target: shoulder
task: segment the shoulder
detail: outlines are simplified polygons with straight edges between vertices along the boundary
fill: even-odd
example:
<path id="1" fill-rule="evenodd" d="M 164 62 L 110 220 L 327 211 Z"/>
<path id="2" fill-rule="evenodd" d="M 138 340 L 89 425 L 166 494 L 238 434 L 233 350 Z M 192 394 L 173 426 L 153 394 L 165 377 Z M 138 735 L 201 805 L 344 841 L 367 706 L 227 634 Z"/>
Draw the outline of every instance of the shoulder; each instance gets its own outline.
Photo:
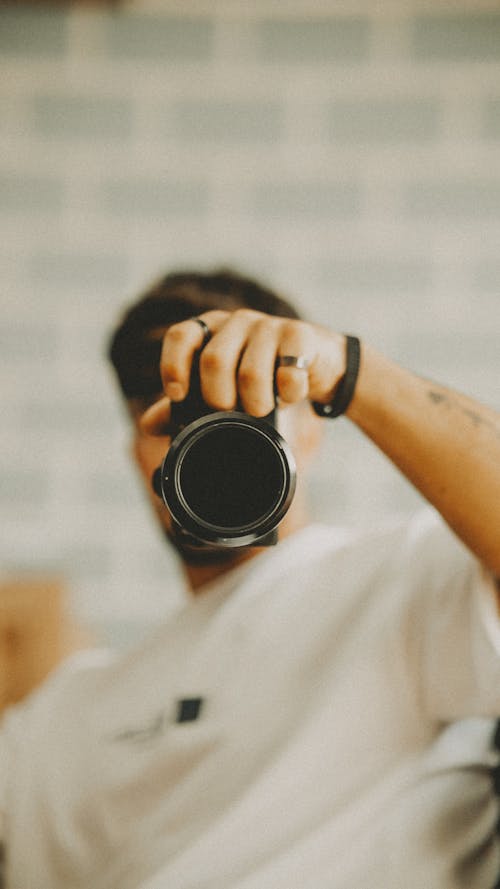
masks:
<path id="1" fill-rule="evenodd" d="M 395 593 L 401 601 L 410 598 L 425 596 L 426 591 L 435 596 L 440 592 L 445 594 L 458 588 L 476 589 L 490 597 L 494 586 L 492 579 L 488 578 L 481 563 L 448 526 L 438 512 L 429 506 L 423 508 L 411 516 L 380 522 L 373 526 L 356 529 L 337 528 L 324 525 L 312 526 L 308 534 L 317 541 L 309 550 L 309 562 L 314 564 L 316 577 L 329 574 L 338 588 L 343 579 L 350 589 L 367 590 L 371 594 Z"/>
<path id="2" fill-rule="evenodd" d="M 371 528 L 366 528 L 360 531 L 345 532 L 343 544 L 354 551 L 361 550 L 379 555 L 380 561 L 392 564 L 397 568 L 404 568 L 406 572 L 420 574 L 450 569 L 455 571 L 470 570 L 477 565 L 477 559 L 446 523 L 436 510 L 429 506 L 423 508 L 410 516 L 384 521 Z"/>

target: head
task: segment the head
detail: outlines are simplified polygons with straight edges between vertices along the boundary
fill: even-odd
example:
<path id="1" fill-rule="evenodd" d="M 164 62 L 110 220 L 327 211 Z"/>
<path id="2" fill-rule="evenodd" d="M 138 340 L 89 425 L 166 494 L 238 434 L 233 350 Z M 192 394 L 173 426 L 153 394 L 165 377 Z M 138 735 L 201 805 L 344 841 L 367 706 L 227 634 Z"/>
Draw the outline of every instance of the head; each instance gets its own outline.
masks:
<path id="1" fill-rule="evenodd" d="M 299 319 L 299 314 L 289 302 L 256 281 L 229 270 L 223 269 L 207 274 L 191 271 L 172 273 L 158 281 L 139 298 L 126 312 L 111 338 L 109 356 L 114 367 L 134 425 L 134 455 L 145 483 L 148 495 L 164 530 L 179 550 L 178 542 L 172 534 L 172 526 L 168 510 L 152 490 L 151 480 L 155 469 L 160 465 L 170 444 L 170 437 L 147 436 L 136 424 L 141 414 L 163 394 L 159 369 L 160 354 L 163 335 L 170 325 L 213 309 L 233 310 L 244 307 L 272 315 Z M 234 562 L 236 555 L 234 550 L 217 557 L 218 561 Z M 187 562 L 199 558 L 181 549 L 181 557 Z M 290 435 L 290 418 L 284 436 Z M 294 411 L 289 408 L 285 413 L 290 414 Z"/>

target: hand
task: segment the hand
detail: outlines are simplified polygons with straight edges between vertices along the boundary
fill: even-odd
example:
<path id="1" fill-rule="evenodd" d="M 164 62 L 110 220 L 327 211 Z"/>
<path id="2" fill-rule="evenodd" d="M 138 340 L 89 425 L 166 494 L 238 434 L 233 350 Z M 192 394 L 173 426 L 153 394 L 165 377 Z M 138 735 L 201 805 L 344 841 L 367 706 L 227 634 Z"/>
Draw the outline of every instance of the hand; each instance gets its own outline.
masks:
<path id="1" fill-rule="evenodd" d="M 331 399 L 336 386 L 345 370 L 345 340 L 343 336 L 322 327 L 297 320 L 269 315 L 249 309 L 239 309 L 233 312 L 218 310 L 208 311 L 199 316 L 209 328 L 212 336 L 200 355 L 200 378 L 202 395 L 208 405 L 217 410 L 233 410 L 238 402 L 248 414 L 261 418 L 271 412 L 275 404 L 274 377 L 280 403 L 291 404 L 307 398 L 324 403 Z M 164 337 L 160 367 L 165 396 L 148 409 L 141 419 L 141 428 L 150 434 L 161 434 L 170 419 L 171 401 L 182 401 L 187 395 L 193 358 L 203 343 L 203 331 L 200 325 L 190 319 L 170 326 Z M 308 364 L 307 370 L 290 366 L 279 366 L 275 372 L 276 360 L 284 356 L 304 356 Z"/>

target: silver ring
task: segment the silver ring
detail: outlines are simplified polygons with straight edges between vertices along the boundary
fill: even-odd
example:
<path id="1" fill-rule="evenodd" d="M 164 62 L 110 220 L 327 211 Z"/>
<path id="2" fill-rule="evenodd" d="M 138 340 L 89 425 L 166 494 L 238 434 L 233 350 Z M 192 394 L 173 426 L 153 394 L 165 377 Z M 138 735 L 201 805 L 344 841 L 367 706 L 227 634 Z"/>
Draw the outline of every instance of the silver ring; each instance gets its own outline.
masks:
<path id="1" fill-rule="evenodd" d="M 311 364 L 310 360 L 303 355 L 293 356 L 295 355 L 283 355 L 279 357 L 279 366 L 286 367 L 293 367 L 300 370 L 307 370 Z"/>
<path id="2" fill-rule="evenodd" d="M 203 332 L 203 340 L 200 349 L 204 348 L 212 337 L 212 333 L 210 329 L 204 320 L 198 317 L 193 317 L 191 320 L 195 321 L 201 328 Z"/>

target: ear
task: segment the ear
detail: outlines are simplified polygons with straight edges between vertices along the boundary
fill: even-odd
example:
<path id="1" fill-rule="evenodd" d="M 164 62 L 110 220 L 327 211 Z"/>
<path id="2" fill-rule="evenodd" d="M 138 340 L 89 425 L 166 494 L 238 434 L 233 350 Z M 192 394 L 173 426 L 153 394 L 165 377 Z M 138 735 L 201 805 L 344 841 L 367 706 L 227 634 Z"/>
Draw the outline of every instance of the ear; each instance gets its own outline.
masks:
<path id="1" fill-rule="evenodd" d="M 145 481 L 149 482 L 151 475 L 151 466 L 155 459 L 156 455 L 157 446 L 156 442 L 142 435 L 136 428 L 133 432 L 129 445 L 129 454 L 139 470 Z"/>
<path id="2" fill-rule="evenodd" d="M 278 412 L 278 426 L 281 433 L 291 446 L 300 470 L 306 469 L 320 449 L 324 437 L 325 421 L 314 413 L 307 402 L 302 403 L 285 408 Z"/>
<path id="3" fill-rule="evenodd" d="M 136 430 L 134 430 L 134 433 L 131 437 L 128 448 L 129 455 L 142 469 L 143 463 L 143 456 L 141 448 L 139 442 L 139 437 Z"/>

